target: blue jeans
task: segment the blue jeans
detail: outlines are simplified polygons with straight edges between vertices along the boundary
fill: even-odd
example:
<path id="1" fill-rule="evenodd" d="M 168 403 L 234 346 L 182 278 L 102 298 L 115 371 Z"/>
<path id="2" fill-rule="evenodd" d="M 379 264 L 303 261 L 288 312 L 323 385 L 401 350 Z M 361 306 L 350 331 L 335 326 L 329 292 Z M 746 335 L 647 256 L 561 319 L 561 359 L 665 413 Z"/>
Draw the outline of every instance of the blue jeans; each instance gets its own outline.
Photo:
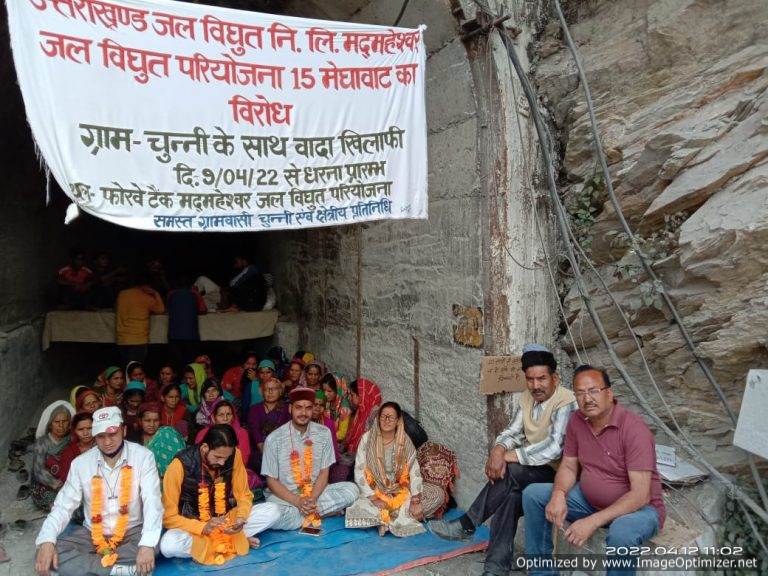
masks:
<path id="1" fill-rule="evenodd" d="M 523 492 L 523 504 L 525 528 L 525 551 L 527 555 L 544 556 L 551 556 L 553 551 L 552 536 L 552 524 L 546 520 L 545 509 L 551 497 L 553 484 L 538 483 L 529 485 Z M 655 508 L 649 504 L 634 512 L 618 517 L 608 525 L 606 543 L 607 547 L 638 546 L 656 534 L 659 528 L 659 519 Z M 568 512 L 566 518 L 569 523 L 591 515 L 598 511 L 586 499 L 578 483 L 568 493 L 566 499 Z M 607 569 L 606 576 L 612 576 L 619 574 L 625 576 L 635 574 L 635 569 Z M 530 570 L 529 576 L 546 576 L 555 575 L 559 572 L 548 570 Z"/>

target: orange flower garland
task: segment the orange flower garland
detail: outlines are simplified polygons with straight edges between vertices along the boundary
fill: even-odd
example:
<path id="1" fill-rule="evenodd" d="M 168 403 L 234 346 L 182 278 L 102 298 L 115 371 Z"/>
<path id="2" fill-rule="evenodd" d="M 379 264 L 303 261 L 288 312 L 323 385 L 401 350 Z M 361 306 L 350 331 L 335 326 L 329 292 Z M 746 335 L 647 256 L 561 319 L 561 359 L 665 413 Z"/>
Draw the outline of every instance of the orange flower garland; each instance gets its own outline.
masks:
<path id="1" fill-rule="evenodd" d="M 291 468 L 294 481 L 299 488 L 299 492 L 302 497 L 310 497 L 313 489 L 312 477 L 313 465 L 312 441 L 308 439 L 305 443 L 303 458 L 304 467 L 303 474 L 300 465 L 299 453 L 295 449 L 291 452 L 290 457 Z M 312 513 L 304 518 L 302 525 L 303 528 L 310 526 L 317 528 L 321 527 L 321 519 L 316 513 Z"/>
<path id="2" fill-rule="evenodd" d="M 223 530 L 229 526 L 229 520 L 223 527 L 217 528 L 207 536 L 213 546 L 213 564 L 220 565 L 237 555 L 232 534 L 226 534 Z M 197 489 L 197 504 L 198 516 L 201 522 L 209 522 L 211 518 L 211 498 L 208 486 L 205 482 L 201 482 Z M 227 512 L 227 484 L 220 478 L 213 482 L 213 510 L 216 516 L 224 516 Z"/>
<path id="3" fill-rule="evenodd" d="M 370 486 L 374 491 L 376 498 L 384 503 L 385 507 L 379 511 L 381 521 L 385 524 L 389 524 L 392 520 L 391 516 L 392 512 L 399 510 L 410 496 L 409 483 L 410 485 L 409 472 L 408 466 L 404 466 L 402 471 L 398 480 L 399 490 L 394 496 L 387 495 L 378 488 L 376 481 L 371 471 L 366 467 L 364 472 L 366 480 Z"/>
<path id="4" fill-rule="evenodd" d="M 92 534 L 92 541 L 98 554 L 102 555 L 101 562 L 102 566 L 106 568 L 115 564 L 118 558 L 117 549 L 125 536 L 127 529 L 129 516 L 128 509 L 131 497 L 132 477 L 132 466 L 126 465 L 120 470 L 119 515 L 115 527 L 113 535 L 107 540 L 104 535 L 103 516 L 103 487 L 104 479 L 99 475 L 94 475 L 91 482 L 92 496 L 91 510 Z"/>
<path id="5" fill-rule="evenodd" d="M 211 540 L 214 553 L 213 563 L 220 566 L 237 554 L 233 542 L 233 535 L 227 534 L 223 531 L 229 524 L 228 521 L 223 527 L 217 528 L 210 533 L 207 537 Z M 198 516 L 201 522 L 210 522 L 212 516 L 211 513 L 209 487 L 207 483 L 201 482 L 198 487 Z M 222 516 L 226 514 L 226 484 L 222 479 L 217 479 L 214 483 L 214 512 L 217 516 Z"/>

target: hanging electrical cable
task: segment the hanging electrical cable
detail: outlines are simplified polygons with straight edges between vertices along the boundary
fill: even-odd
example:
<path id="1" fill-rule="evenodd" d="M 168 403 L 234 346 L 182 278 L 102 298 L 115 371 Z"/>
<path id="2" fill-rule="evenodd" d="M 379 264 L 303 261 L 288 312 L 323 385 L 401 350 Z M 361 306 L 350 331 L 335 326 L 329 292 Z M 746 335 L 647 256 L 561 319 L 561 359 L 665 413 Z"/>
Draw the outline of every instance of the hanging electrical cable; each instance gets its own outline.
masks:
<path id="1" fill-rule="evenodd" d="M 642 392 L 636 385 L 615 350 L 594 307 L 592 300 L 589 295 L 574 252 L 569 242 L 565 242 L 566 255 L 572 267 L 575 281 L 589 314 L 614 366 L 619 372 L 624 381 L 657 426 L 686 450 L 695 460 L 699 462 L 716 478 L 725 484 L 735 494 L 757 515 L 768 524 L 768 513 L 746 493 L 707 461 L 694 446 L 690 445 L 681 438 L 655 413 Z M 549 133 L 545 126 L 538 107 L 538 100 L 512 45 L 504 33 L 500 31 L 500 36 L 514 67 L 528 101 L 544 159 L 546 177 L 551 199 L 555 206 L 558 225 L 564 239 L 569 237 L 567 226 L 567 214 L 558 195 L 553 163 L 550 152 L 551 144 Z"/>
<path id="2" fill-rule="evenodd" d="M 737 423 L 737 418 L 730 406 L 721 387 L 705 362 L 698 354 L 692 339 L 677 309 L 663 283 L 655 272 L 652 264 L 642 250 L 623 213 L 621 205 L 614 190 L 604 151 L 600 139 L 591 93 L 581 60 L 558 0 L 553 0 L 566 43 L 573 57 L 586 101 L 593 139 L 594 150 L 603 174 L 607 193 L 621 225 L 629 239 L 632 249 L 639 259 L 646 273 L 651 280 L 655 289 L 662 297 L 687 347 L 723 405 L 734 427 Z M 747 452 L 747 461 L 764 507 L 768 509 L 768 496 L 762 483 L 760 475 L 752 455 Z"/>

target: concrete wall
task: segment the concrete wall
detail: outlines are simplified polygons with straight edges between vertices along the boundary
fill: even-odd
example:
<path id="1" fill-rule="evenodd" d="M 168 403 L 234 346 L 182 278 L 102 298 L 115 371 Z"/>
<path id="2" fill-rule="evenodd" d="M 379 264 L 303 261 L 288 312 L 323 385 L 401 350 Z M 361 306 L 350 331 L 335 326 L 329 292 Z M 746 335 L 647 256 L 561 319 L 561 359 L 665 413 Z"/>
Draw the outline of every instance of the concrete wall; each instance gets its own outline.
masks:
<path id="1" fill-rule="evenodd" d="M 66 259 L 66 247 L 60 242 L 64 207 L 50 209 L 45 207 L 45 180 L 37 161 L 15 76 L 10 49 L 0 50 L 0 122 L 3 127 L 3 136 L 0 140 L 0 155 L 5 169 L 0 180 L 0 301 L 0 396 L 4 415 L 0 420 L 0 460 L 5 460 L 7 443 L 26 428 L 46 390 L 55 385 L 51 363 L 44 359 L 41 349 L 42 316 L 46 306 L 46 291 L 51 287 L 57 267 Z M 0 30 L 0 45 L 10 46 L 4 24 Z"/>
<path id="2" fill-rule="evenodd" d="M 466 506 L 480 485 L 486 452 L 486 401 L 476 392 L 481 350 L 468 348 L 453 343 L 453 304 L 482 307 L 484 295 L 481 257 L 482 203 L 477 147 L 478 121 L 469 60 L 447 2 L 434 0 L 412 3 L 400 25 L 409 27 L 427 23 L 427 95 L 429 186 L 429 219 L 425 221 L 402 221 L 316 230 L 284 235 L 280 257 L 276 259 L 276 275 L 281 281 L 280 308 L 299 324 L 301 344 L 347 375 L 354 378 L 356 365 L 357 241 L 361 241 L 363 310 L 362 375 L 379 383 L 386 399 L 397 400 L 409 411 L 414 411 L 413 364 L 413 337 L 420 343 L 421 420 L 432 439 L 446 444 L 458 452 L 462 476 L 459 486 L 459 502 Z M 397 15 L 399 3 L 381 0 L 365 6 L 350 19 L 361 22 L 391 25 Z"/>
<path id="3" fill-rule="evenodd" d="M 465 3 L 463 12 L 451 13 L 460 4 L 442 0 L 427 0 L 410 4 L 400 25 L 411 27 L 426 23 L 429 190 L 429 219 L 425 221 L 398 221 L 284 234 L 273 262 L 280 291 L 280 308 L 286 315 L 285 342 L 298 341 L 342 373 L 354 377 L 356 366 L 357 249 L 360 241 L 363 314 L 361 375 L 380 383 L 386 398 L 399 401 L 410 411 L 414 404 L 414 337 L 420 345 L 421 419 L 431 437 L 457 451 L 462 472 L 457 499 L 466 507 L 484 481 L 483 471 L 490 438 L 507 424 L 515 399 L 506 393 L 486 399 L 478 393 L 479 368 L 481 355 L 517 353 L 525 341 L 553 342 L 557 319 L 542 246 L 534 223 L 538 218 L 545 245 L 551 244 L 549 208 L 537 183 L 537 143 L 526 116 L 516 116 L 520 86 L 512 89 L 510 68 L 498 36 L 463 44 L 459 22 L 475 17 L 472 3 Z M 479 349 L 457 345 L 453 340 L 454 304 L 483 308 L 485 341 Z M 374 0 L 358 8 L 349 20 L 391 26 L 401 5 L 387 0 Z M 523 60 L 539 14 L 525 2 L 508 2 L 498 10 L 510 10 L 523 31 L 517 42 Z"/>

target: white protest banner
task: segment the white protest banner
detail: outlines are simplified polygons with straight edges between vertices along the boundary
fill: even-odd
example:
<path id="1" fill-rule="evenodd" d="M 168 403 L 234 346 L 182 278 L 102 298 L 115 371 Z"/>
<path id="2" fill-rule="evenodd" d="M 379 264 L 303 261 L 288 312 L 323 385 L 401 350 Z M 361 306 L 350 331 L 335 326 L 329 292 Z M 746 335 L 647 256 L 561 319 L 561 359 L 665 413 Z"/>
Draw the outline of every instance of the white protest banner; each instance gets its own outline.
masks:
<path id="1" fill-rule="evenodd" d="M 114 223 L 138 229 L 178 231 L 254 231 L 334 225 L 381 219 L 427 217 L 427 178 L 424 27 L 415 30 L 277 16 L 166 0 L 7 0 L 13 56 L 30 126 L 40 152 L 59 185 L 80 209 Z"/>

